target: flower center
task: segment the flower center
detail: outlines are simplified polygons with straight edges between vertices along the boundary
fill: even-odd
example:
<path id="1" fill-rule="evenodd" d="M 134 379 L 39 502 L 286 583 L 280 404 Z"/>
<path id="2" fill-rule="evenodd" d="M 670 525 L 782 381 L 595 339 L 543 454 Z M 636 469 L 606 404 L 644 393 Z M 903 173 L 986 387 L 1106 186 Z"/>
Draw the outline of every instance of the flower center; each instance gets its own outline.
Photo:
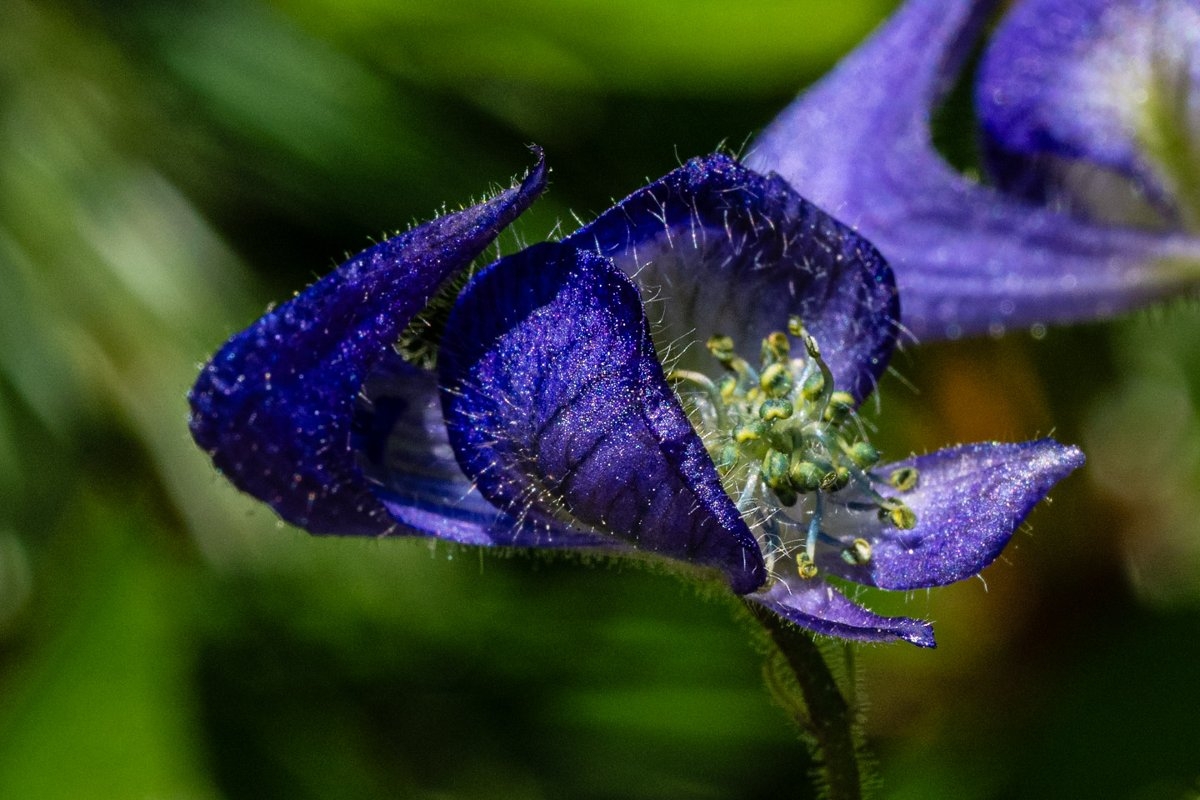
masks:
<path id="1" fill-rule="evenodd" d="M 869 440 L 852 395 L 835 389 L 833 377 L 814 338 L 804 328 L 799 318 L 790 317 L 786 331 L 776 331 L 763 338 L 757 370 L 736 353 L 733 339 L 717 334 L 707 341 L 708 350 L 724 370 L 718 381 L 691 370 L 676 370 L 667 375 L 679 392 L 717 467 L 726 490 L 758 538 L 770 571 L 776 575 L 782 563 L 792 564 L 802 578 L 816 577 L 818 545 L 835 548 L 849 565 L 866 565 L 872 557 L 870 541 L 860 536 L 835 538 L 825 528 L 831 521 L 845 529 L 841 520 L 873 515 L 874 528 L 881 522 L 902 529 L 912 529 L 918 520 L 911 508 L 895 496 L 883 496 L 875 486 L 889 486 L 903 494 L 919 483 L 918 471 L 906 466 L 883 476 L 874 471 L 881 457 Z"/>

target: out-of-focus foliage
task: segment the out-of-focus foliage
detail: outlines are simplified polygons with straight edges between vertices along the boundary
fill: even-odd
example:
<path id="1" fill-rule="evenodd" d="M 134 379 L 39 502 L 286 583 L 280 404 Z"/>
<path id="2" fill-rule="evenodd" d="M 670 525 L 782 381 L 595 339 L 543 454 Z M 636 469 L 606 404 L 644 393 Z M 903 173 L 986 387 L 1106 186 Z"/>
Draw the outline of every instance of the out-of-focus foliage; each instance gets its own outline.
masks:
<path id="1" fill-rule="evenodd" d="M 729 600 L 705 597 L 677 578 L 618 563 L 482 553 L 407 540 L 319 540 L 284 527 L 217 477 L 186 434 L 184 395 L 199 363 L 230 333 L 376 236 L 502 184 L 530 162 L 524 143 L 543 144 L 554 170 L 552 191 L 518 227 L 525 240 L 541 239 L 573 211 L 585 217 L 686 157 L 741 142 L 887 12 L 890 2 L 405 2 L 224 2 L 95 4 L 9 0 L 0 25 L 0 620 L 0 798 L 467 797 L 754 797 L 807 792 L 804 751 L 762 687 L 759 642 Z M 897 358 L 900 379 L 885 387 L 883 444 L 891 455 L 983 438 L 1024 439 L 1047 433 L 1085 445 L 1093 458 L 981 582 L 874 604 L 937 620 L 941 649 L 931 653 L 896 647 L 857 650 L 885 797 L 1182 797 L 1200 774 L 1195 632 L 1200 624 L 1200 522 L 1197 311 L 1189 306 L 1100 328 L 929 348 Z M 963 141 L 970 126 L 958 109 L 938 138 Z"/>

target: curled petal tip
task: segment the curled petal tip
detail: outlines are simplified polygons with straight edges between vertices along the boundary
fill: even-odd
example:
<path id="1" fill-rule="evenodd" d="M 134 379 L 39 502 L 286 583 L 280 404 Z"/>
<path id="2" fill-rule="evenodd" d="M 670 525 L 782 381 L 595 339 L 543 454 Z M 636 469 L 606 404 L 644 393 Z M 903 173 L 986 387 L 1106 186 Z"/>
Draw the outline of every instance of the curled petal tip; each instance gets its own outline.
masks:
<path id="1" fill-rule="evenodd" d="M 900 634 L 902 639 L 922 648 L 934 649 L 937 646 L 932 624 L 924 621 L 915 621 L 918 623 Z"/>
<path id="2" fill-rule="evenodd" d="M 543 148 L 536 144 L 529 144 L 528 148 L 535 159 L 535 163 L 526 172 L 519 183 L 522 193 L 530 193 L 539 194 L 545 189 L 548 175 L 548 167 Z"/>

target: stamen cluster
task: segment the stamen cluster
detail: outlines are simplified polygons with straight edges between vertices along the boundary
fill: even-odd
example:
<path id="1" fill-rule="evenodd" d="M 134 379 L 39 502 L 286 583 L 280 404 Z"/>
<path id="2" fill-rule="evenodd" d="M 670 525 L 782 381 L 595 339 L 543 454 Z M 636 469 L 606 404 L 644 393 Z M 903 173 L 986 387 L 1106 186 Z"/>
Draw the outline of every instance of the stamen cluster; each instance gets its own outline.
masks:
<path id="1" fill-rule="evenodd" d="M 821 526 L 827 500 L 858 512 L 874 510 L 880 520 L 900 529 L 912 529 L 918 520 L 910 507 L 895 497 L 884 497 L 873 487 L 883 481 L 903 493 L 915 487 L 920 477 L 914 468 L 900 468 L 884 478 L 871 472 L 881 460 L 855 413 L 855 397 L 834 388 L 834 378 L 815 340 L 804 328 L 799 318 L 790 317 L 786 331 L 774 331 L 761 341 L 760 364 L 756 369 L 736 353 L 734 339 L 719 334 L 708 339 L 707 348 L 724 370 L 717 382 L 695 371 L 676 370 L 669 376 L 676 384 L 694 387 L 685 397 L 728 492 L 744 515 L 753 513 L 765 499 L 775 512 L 764 516 L 760 539 L 769 561 L 780 556 L 794 556 L 801 577 L 816 576 L 815 552 L 818 541 L 835 542 L 849 564 L 865 564 L 871 559 L 871 545 L 860 537 L 845 545 L 824 533 Z M 780 535 L 780 527 L 805 523 L 804 549 L 793 551 Z M 793 355 L 794 343 L 799 342 L 802 355 Z"/>

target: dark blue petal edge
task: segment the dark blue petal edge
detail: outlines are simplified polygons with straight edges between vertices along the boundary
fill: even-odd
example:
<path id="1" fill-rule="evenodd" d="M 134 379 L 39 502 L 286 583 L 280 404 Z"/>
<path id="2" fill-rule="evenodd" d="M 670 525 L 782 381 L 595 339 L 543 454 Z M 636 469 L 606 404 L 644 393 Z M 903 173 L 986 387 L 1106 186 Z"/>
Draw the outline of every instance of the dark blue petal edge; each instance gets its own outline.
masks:
<path id="1" fill-rule="evenodd" d="M 562 527 L 603 534 L 643 550 L 723 570 L 735 592 L 751 592 L 765 581 L 765 568 L 757 543 L 723 488 L 715 468 L 664 377 L 635 285 L 605 258 L 566 245 L 546 243 L 502 259 L 472 280 L 450 315 L 439 356 L 440 387 L 449 438 L 464 473 L 475 482 L 483 496 L 526 526 L 542 526 L 548 534 Z"/>
<path id="2" fill-rule="evenodd" d="M 756 361 L 761 340 L 772 331 L 785 329 L 789 315 L 798 315 L 823 349 L 838 386 L 861 400 L 872 391 L 894 348 L 900 309 L 891 269 L 870 243 L 798 194 L 782 179 L 753 172 L 726 155 L 716 154 L 694 160 L 638 190 L 564 241 L 607 257 L 637 282 L 648 302 L 657 342 L 682 352 L 680 366 L 708 371 L 704 347 L 688 346 L 717 333 L 732 336 L 745 356 Z"/>
<path id="3" fill-rule="evenodd" d="M 441 217 L 364 251 L 290 301 L 264 315 L 248 329 L 232 337 L 202 370 L 190 394 L 192 435 L 217 466 L 238 488 L 270 504 L 283 519 L 317 534 L 385 534 L 399 527 L 363 477 L 351 441 L 356 396 L 370 373 L 387 357 L 399 334 L 448 277 L 469 265 L 514 218 L 527 208 L 545 186 L 546 170 L 539 150 L 538 163 L 520 184 L 481 204 Z"/>

